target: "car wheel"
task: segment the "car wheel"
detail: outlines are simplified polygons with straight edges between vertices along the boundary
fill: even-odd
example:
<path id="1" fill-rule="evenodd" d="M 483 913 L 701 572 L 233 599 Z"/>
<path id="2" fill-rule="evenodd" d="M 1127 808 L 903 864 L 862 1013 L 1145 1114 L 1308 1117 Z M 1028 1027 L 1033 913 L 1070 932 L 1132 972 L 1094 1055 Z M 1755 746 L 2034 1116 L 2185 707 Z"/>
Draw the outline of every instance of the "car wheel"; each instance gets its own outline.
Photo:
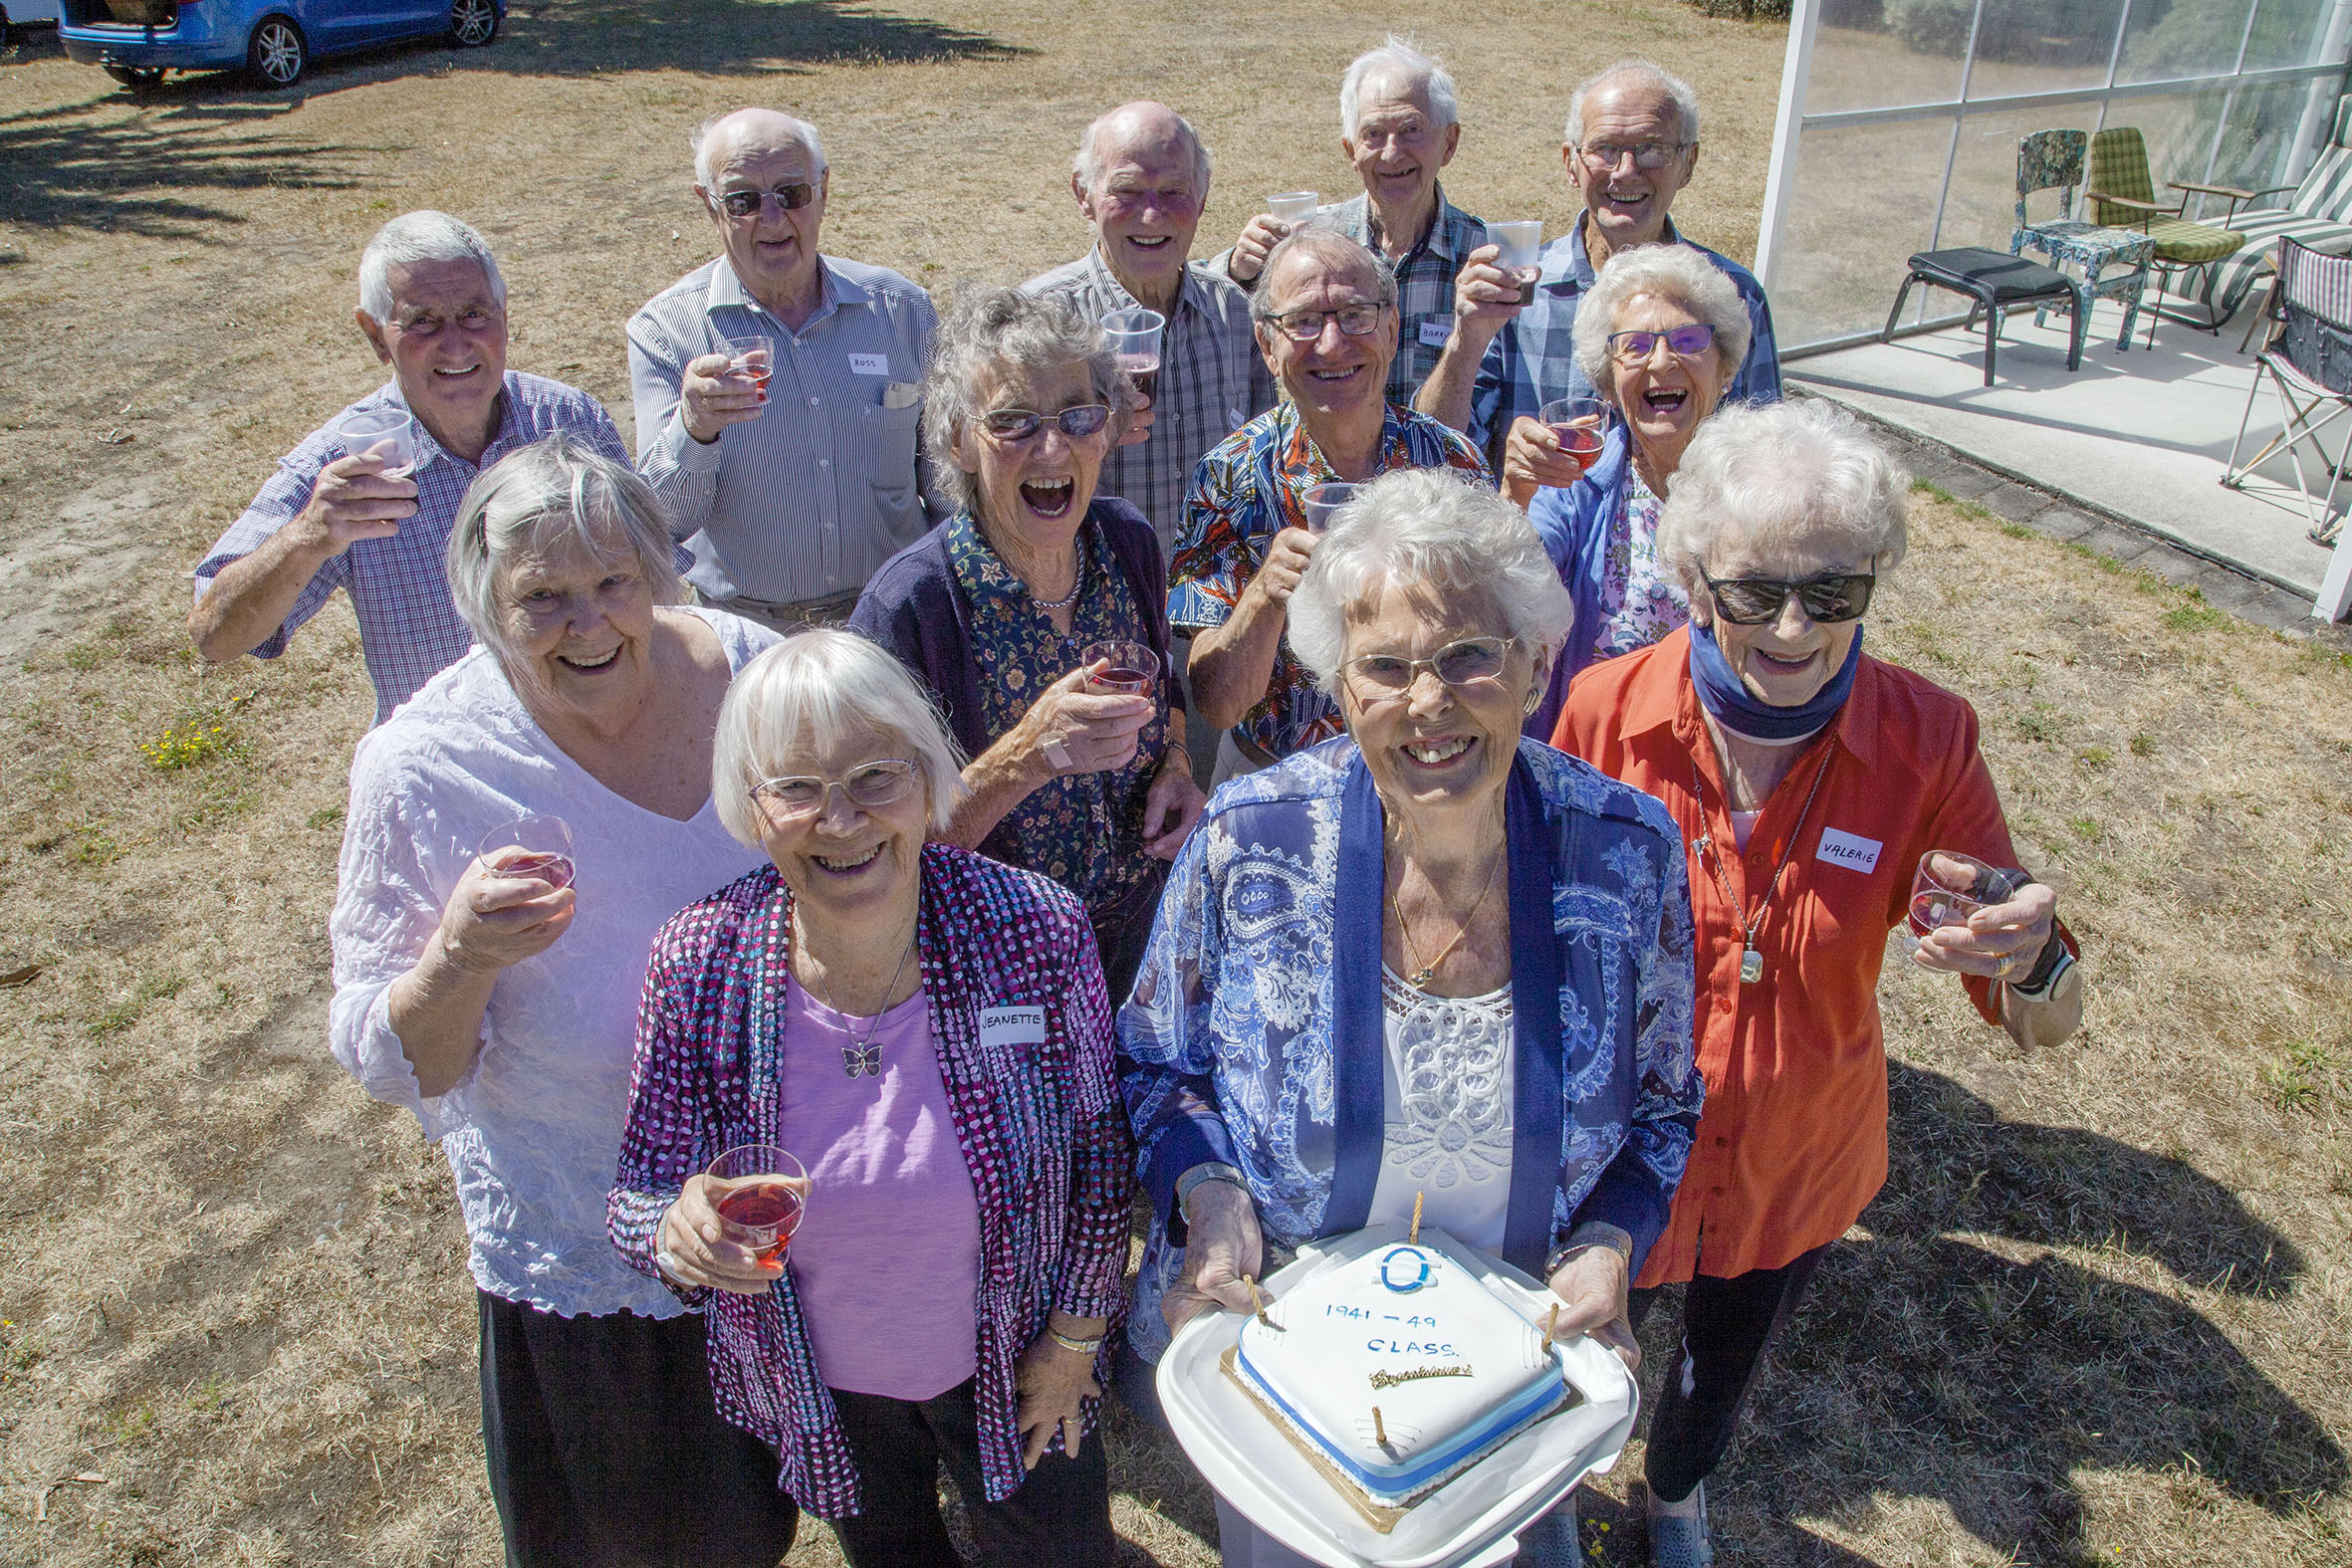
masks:
<path id="1" fill-rule="evenodd" d="M 135 92 L 143 92 L 153 89 L 161 83 L 164 73 L 162 68 L 108 65 L 102 68 L 109 77 L 118 84 Z"/>
<path id="2" fill-rule="evenodd" d="M 286 88 L 298 82 L 307 65 L 307 47 L 299 27 L 285 16 L 272 15 L 264 18 L 255 28 L 249 42 L 248 71 L 257 85 L 266 88 Z"/>
<path id="3" fill-rule="evenodd" d="M 450 38 L 459 47 L 482 47 L 492 42 L 498 31 L 499 17 L 495 0 L 453 0 L 450 16 Z"/>

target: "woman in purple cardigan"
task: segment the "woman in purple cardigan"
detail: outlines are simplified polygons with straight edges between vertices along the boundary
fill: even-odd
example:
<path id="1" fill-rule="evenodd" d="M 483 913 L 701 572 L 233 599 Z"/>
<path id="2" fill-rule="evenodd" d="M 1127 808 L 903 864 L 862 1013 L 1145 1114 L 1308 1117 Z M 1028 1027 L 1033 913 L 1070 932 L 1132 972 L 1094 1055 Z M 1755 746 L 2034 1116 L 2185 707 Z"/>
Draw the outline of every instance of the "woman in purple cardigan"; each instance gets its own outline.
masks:
<path id="1" fill-rule="evenodd" d="M 940 1466 L 957 1481 L 986 1564 L 1098 1568 L 1112 1560 L 1105 1463 L 1093 1430 L 1104 1341 L 1121 1306 L 1132 1149 L 1112 1074 L 1111 1016 L 1084 914 L 1070 895 L 1042 878 L 929 839 L 961 801 L 960 754 L 904 668 L 857 634 L 824 628 L 793 637 L 747 665 L 719 709 L 712 798 L 729 831 L 773 860 L 669 920 L 655 940 L 640 1014 L 632 1098 L 607 1217 L 621 1255 L 707 1315 L 710 1379 L 720 1412 L 776 1449 L 782 1484 L 804 1508 L 831 1520 L 854 1568 L 956 1562 L 936 1504 Z M 803 1161 L 811 1180 L 804 1217 L 779 1262 L 723 1238 L 704 1172 L 717 1155 L 741 1144 L 781 1145 Z"/>
<path id="2" fill-rule="evenodd" d="M 963 503 L 959 514 L 886 562 L 869 582 L 848 623 L 895 653 L 934 693 L 956 738 L 973 760 L 962 774 L 968 792 L 942 837 L 1045 875 L 1080 897 L 1095 931 L 1113 999 L 1124 999 L 1147 938 L 1167 868 L 1204 805 L 1182 744 L 1171 735 L 1166 569 L 1151 525 L 1127 502 L 1092 494 L 1105 456 L 1127 430 L 1133 397 L 1098 329 L 1057 301 L 997 288 L 967 294 L 944 325 L 926 390 L 925 439 L 943 487 Z M 1104 641 L 1143 644 L 1161 673 L 1140 696 L 1088 689 L 1106 667 L 1084 650 Z"/>

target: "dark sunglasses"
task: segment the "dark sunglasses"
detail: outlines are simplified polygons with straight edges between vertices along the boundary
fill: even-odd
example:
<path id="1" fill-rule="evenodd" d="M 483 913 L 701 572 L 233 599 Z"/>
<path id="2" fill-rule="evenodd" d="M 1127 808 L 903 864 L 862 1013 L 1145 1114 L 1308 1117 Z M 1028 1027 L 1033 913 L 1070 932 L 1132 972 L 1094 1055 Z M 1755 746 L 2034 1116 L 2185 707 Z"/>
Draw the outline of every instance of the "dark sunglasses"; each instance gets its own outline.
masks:
<path id="1" fill-rule="evenodd" d="M 993 410 L 981 416 L 981 424 L 992 437 L 1008 441 L 1023 441 L 1037 434 L 1049 420 L 1058 425 L 1064 435 L 1073 438 L 1089 437 L 1101 431 L 1109 420 L 1112 411 L 1106 405 L 1088 404 L 1067 408 L 1051 415 L 1015 408 Z"/>
<path id="2" fill-rule="evenodd" d="M 1662 332 L 1628 331 L 1610 335 L 1606 339 L 1609 352 L 1617 360 L 1627 363 L 1638 363 L 1651 357 L 1658 342 L 1663 340 L 1672 354 L 1679 358 L 1694 358 L 1708 351 L 1715 344 L 1715 327 L 1707 324 L 1692 324 Z"/>
<path id="3" fill-rule="evenodd" d="M 1818 623 L 1836 623 L 1858 619 L 1866 612 L 1874 589 L 1875 573 L 1856 573 L 1824 576 L 1797 582 L 1764 578 L 1716 579 L 1701 572 L 1721 616 L 1730 623 L 1742 625 L 1764 624 L 1776 620 L 1791 593 L 1799 598 L 1809 618 Z"/>
<path id="4" fill-rule="evenodd" d="M 772 191 L 750 190 L 732 190 L 721 193 L 717 199 L 727 215 L 736 219 L 752 218 L 760 214 L 767 199 L 773 197 L 780 209 L 788 212 L 808 206 L 815 199 L 816 187 L 813 183 L 793 183 L 776 187 Z"/>

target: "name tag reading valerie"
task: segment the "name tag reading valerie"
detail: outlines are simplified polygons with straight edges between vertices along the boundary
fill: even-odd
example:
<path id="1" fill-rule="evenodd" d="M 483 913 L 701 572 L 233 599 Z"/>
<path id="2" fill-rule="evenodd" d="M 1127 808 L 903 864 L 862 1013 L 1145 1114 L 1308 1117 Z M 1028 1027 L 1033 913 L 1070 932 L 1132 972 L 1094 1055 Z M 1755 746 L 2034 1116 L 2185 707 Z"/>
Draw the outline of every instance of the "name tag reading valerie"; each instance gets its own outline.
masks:
<path id="1" fill-rule="evenodd" d="M 848 357 L 849 368 L 853 374 L 888 376 L 889 370 L 887 354 L 850 353 Z"/>
<path id="2" fill-rule="evenodd" d="M 1865 874 L 1874 871 L 1883 847 L 1883 842 L 1862 837 L 1825 826 L 1815 858 Z"/>
<path id="3" fill-rule="evenodd" d="M 984 1048 L 1002 1045 L 1041 1044 L 1046 1040 L 1046 1013 L 1043 1007 L 1000 1007 L 982 1008 L 980 1015 L 980 1039 Z"/>

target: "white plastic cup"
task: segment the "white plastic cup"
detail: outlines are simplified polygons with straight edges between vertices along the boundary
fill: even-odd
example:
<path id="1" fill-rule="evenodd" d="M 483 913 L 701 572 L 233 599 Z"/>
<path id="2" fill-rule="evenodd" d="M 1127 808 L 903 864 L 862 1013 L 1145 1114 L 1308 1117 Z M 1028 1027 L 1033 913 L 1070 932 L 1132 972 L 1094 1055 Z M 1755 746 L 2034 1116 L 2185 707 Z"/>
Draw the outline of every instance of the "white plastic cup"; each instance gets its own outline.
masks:
<path id="1" fill-rule="evenodd" d="M 1267 197 L 1267 212 L 1284 225 L 1294 225 L 1313 216 L 1319 204 L 1319 193 L 1311 190 L 1276 193 Z"/>
<path id="2" fill-rule="evenodd" d="M 1540 256 L 1542 225 L 1540 220 L 1490 222 L 1486 227 L 1488 239 L 1500 247 L 1499 265 L 1521 283 L 1520 305 L 1532 303 L 1535 284 L 1540 274 Z"/>

